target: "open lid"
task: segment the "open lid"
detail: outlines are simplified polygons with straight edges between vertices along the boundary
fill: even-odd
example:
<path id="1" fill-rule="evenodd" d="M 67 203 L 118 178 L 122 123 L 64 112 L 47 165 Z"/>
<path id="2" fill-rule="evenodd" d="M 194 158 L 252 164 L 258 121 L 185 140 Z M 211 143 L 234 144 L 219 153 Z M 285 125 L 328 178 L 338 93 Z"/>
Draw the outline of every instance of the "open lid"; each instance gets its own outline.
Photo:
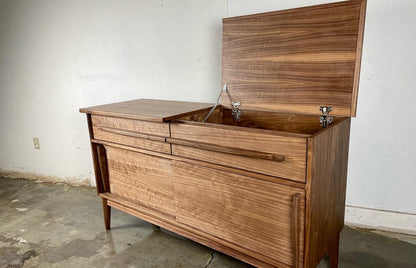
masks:
<path id="1" fill-rule="evenodd" d="M 329 106 L 333 108 L 331 115 L 348 117 L 356 115 L 356 109 L 366 4 L 366 0 L 353 0 L 315 6 L 244 16 L 223 19 L 222 84 L 227 84 L 227 90 L 222 95 L 222 106 L 230 109 L 232 101 L 241 103 L 240 109 L 310 114 L 321 115 L 320 106 Z"/>

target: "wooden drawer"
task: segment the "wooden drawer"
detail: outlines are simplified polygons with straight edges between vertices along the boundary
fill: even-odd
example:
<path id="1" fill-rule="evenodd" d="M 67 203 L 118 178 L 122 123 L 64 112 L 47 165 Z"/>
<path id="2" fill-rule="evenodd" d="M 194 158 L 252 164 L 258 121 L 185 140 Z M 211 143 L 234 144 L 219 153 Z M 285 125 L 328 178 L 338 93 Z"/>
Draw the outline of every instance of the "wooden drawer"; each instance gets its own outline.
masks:
<path id="1" fill-rule="evenodd" d="M 110 189 L 111 194 L 116 195 L 134 203 L 138 204 L 168 215 L 174 218 L 175 212 L 174 191 L 171 165 L 172 161 L 168 159 L 138 153 L 109 146 L 106 146 L 107 162 L 109 175 Z"/>
<path id="2" fill-rule="evenodd" d="M 178 123 L 171 123 L 171 132 L 172 154 L 189 158 L 192 158 L 222 165 L 239 168 L 264 174 L 288 179 L 301 182 L 305 182 L 306 163 L 306 138 L 300 137 L 280 136 L 269 131 L 264 132 L 258 131 L 250 131 L 243 128 L 223 128 L 220 126 L 190 124 L 177 122 Z M 211 144 L 214 148 L 209 148 Z"/>
<path id="3" fill-rule="evenodd" d="M 296 250 L 299 263 L 303 260 L 304 221 L 305 201 L 304 190 L 213 169 L 176 161 L 173 161 L 174 181 L 174 188 L 176 200 L 176 217 L 177 221 L 191 226 L 257 253 L 273 260 L 281 267 L 293 264 L 294 244 L 298 245 Z M 299 199 L 296 207 L 292 201 L 296 195 Z"/>
<path id="4" fill-rule="evenodd" d="M 135 147 L 159 152 L 169 154 L 172 152 L 169 144 L 165 143 L 165 138 L 169 136 L 169 123 L 162 123 L 145 121 L 128 119 L 104 116 L 92 115 L 93 134 L 95 139 L 102 140 Z"/>

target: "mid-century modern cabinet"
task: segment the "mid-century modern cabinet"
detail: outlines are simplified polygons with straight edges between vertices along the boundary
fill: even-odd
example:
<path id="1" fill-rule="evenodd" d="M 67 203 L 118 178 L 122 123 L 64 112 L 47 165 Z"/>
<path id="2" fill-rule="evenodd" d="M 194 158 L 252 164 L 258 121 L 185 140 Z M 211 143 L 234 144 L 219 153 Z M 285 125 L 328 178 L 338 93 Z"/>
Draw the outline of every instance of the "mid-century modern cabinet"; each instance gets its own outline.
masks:
<path id="1" fill-rule="evenodd" d="M 212 104 L 142 99 L 81 109 L 87 115 L 98 194 L 102 198 L 106 230 L 110 228 L 110 208 L 114 207 L 258 267 L 315 267 L 325 253 L 329 253 L 332 268 L 338 265 L 339 235 L 344 223 L 346 181 L 351 117 L 355 117 L 366 1 L 355 0 L 296 9 L 223 19 L 222 89 L 221 105 Z"/>

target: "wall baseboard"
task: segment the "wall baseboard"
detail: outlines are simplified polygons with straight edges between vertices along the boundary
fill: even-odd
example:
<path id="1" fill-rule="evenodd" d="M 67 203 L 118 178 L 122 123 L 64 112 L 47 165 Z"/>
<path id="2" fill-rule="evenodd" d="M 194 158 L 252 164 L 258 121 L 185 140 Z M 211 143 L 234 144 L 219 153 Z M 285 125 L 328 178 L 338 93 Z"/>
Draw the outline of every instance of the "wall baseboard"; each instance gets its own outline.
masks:
<path id="1" fill-rule="evenodd" d="M 84 179 L 73 177 L 69 177 L 65 178 L 53 176 L 47 176 L 34 173 L 27 172 L 13 171 L 0 169 L 0 176 L 10 178 L 26 179 L 29 180 L 41 182 L 62 183 L 64 183 L 75 186 L 94 186 L 89 182 L 92 180 L 88 179 Z"/>
<path id="2" fill-rule="evenodd" d="M 362 228 L 369 229 L 374 229 L 392 232 L 405 234 L 416 235 L 416 214 L 405 213 L 390 211 L 379 210 L 375 209 L 352 206 L 347 205 L 345 213 L 345 224 L 349 226 Z"/>

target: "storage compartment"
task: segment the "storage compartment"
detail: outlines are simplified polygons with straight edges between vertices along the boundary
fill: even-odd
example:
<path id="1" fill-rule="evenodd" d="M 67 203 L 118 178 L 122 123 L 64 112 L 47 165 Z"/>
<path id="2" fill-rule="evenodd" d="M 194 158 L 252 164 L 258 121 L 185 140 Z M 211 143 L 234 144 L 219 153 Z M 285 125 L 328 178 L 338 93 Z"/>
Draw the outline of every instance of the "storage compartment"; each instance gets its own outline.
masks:
<path id="1" fill-rule="evenodd" d="M 211 115 L 205 124 L 201 122 L 207 113 L 200 113 L 182 118 L 187 120 L 175 121 L 171 123 L 171 138 L 167 140 L 172 143 L 172 154 L 241 169 L 301 182 L 305 182 L 307 139 L 308 135 L 296 133 L 304 130 L 309 132 L 322 130 L 317 116 L 286 115 L 275 113 L 249 112 L 243 111 L 241 122 L 234 122 L 230 110 L 218 107 Z M 276 131 L 283 129 L 290 132 Z"/>
<path id="2" fill-rule="evenodd" d="M 301 264 L 303 257 L 304 221 L 305 201 L 304 190 L 244 176 L 186 163 L 173 161 L 175 198 L 177 202 L 176 211 L 176 218 L 178 222 L 184 223 L 247 249 L 247 251 L 252 251 L 261 256 L 277 261 L 276 266 L 285 267 L 280 264 L 292 265 L 294 251 L 300 254 L 298 260 Z M 294 242 L 299 238 L 299 246 L 295 251 Z M 298 203 L 293 202 L 296 195 L 299 199 Z"/>
<path id="3" fill-rule="evenodd" d="M 110 189 L 111 194 L 118 196 L 126 200 L 134 203 L 162 213 L 174 218 L 175 212 L 175 208 L 172 171 L 172 160 L 148 155 L 109 146 L 105 146 L 106 150 Z"/>
<path id="4" fill-rule="evenodd" d="M 285 132 L 297 134 L 313 135 L 315 133 L 322 130 L 319 119 L 319 115 L 309 115 L 289 113 L 268 112 L 258 111 L 242 110 L 241 119 L 235 122 L 232 115 L 232 110 L 219 106 L 211 114 L 206 121 L 206 123 L 252 128 Z M 177 119 L 180 121 L 185 121 L 202 122 L 208 113 L 209 112 L 200 112 L 190 115 Z M 334 117 L 334 123 L 336 123 L 343 119 L 342 117 Z"/>

